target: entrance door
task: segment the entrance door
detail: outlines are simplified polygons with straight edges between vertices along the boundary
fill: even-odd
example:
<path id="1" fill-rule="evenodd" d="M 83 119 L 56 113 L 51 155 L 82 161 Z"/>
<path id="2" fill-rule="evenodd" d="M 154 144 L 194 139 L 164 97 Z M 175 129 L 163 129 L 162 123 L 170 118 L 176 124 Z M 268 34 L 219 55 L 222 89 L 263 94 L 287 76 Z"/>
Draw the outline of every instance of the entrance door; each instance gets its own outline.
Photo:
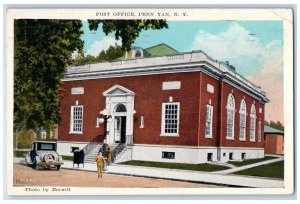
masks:
<path id="1" fill-rule="evenodd" d="M 115 129 L 115 142 L 118 143 L 125 143 L 126 141 L 126 116 L 115 116 L 115 125 L 114 123 Z"/>
<path id="2" fill-rule="evenodd" d="M 121 143 L 126 143 L 126 116 L 122 116 L 121 119 Z"/>

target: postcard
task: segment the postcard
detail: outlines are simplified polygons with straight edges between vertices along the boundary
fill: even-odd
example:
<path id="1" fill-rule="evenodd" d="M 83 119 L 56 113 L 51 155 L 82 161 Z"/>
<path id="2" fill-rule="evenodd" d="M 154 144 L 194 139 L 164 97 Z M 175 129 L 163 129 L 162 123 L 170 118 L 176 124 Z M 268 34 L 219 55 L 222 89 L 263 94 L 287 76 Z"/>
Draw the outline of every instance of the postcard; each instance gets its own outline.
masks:
<path id="1" fill-rule="evenodd" d="M 223 8 L 148 8 L 40 9 L 11 9 L 7 10 L 6 56 L 7 124 L 6 135 L 7 153 L 6 174 L 7 194 L 11 196 L 26 195 L 207 195 L 275 195 L 290 194 L 294 192 L 294 142 L 293 41 L 293 10 L 286 8 L 269 9 Z"/>

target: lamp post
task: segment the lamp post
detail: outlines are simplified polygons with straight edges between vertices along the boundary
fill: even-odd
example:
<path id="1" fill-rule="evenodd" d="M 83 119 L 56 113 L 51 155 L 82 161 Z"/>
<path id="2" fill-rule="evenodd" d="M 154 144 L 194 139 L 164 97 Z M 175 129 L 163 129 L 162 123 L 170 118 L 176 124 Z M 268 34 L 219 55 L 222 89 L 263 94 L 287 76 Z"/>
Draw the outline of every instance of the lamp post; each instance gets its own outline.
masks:
<path id="1" fill-rule="evenodd" d="M 105 110 L 101 111 L 100 110 L 99 117 L 97 117 L 97 121 L 96 128 L 99 128 L 99 124 L 103 123 L 104 125 L 104 134 L 106 142 L 107 140 L 107 124 L 108 122 L 112 122 L 112 116 L 107 114 L 107 111 Z"/>

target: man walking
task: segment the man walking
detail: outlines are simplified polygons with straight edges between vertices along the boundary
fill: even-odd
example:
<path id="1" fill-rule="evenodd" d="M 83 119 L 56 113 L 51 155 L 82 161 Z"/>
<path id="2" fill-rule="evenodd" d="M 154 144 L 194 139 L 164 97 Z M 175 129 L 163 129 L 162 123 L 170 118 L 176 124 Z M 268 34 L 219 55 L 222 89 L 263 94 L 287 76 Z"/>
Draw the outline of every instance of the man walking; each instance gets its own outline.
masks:
<path id="1" fill-rule="evenodd" d="M 110 165 L 112 161 L 112 149 L 108 144 L 107 153 L 108 151 L 108 156 L 106 157 L 108 157 L 107 161 L 108 160 L 107 162 L 109 166 Z"/>
<path id="2" fill-rule="evenodd" d="M 101 177 L 102 179 L 102 172 L 105 161 L 105 159 L 102 155 L 102 152 L 99 152 L 97 158 L 96 158 L 98 173 L 98 178 L 99 178 Z"/>

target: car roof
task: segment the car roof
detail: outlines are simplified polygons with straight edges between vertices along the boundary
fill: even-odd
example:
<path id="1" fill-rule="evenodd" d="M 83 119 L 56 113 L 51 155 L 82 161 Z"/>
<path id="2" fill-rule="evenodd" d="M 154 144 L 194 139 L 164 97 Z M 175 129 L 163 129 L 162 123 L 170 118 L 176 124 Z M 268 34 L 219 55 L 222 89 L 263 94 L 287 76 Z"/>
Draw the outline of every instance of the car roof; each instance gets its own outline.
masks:
<path id="1" fill-rule="evenodd" d="M 51 143 L 55 144 L 58 142 L 54 141 L 46 141 L 40 140 L 36 140 L 31 143 Z"/>

